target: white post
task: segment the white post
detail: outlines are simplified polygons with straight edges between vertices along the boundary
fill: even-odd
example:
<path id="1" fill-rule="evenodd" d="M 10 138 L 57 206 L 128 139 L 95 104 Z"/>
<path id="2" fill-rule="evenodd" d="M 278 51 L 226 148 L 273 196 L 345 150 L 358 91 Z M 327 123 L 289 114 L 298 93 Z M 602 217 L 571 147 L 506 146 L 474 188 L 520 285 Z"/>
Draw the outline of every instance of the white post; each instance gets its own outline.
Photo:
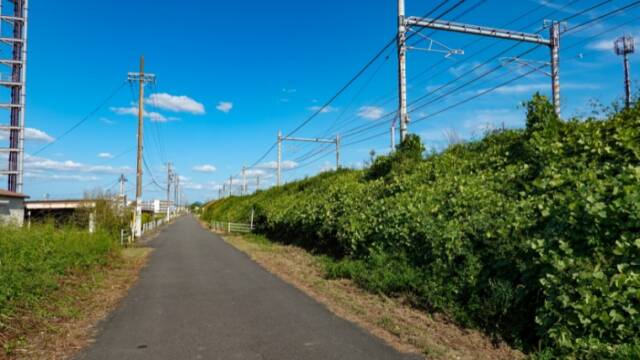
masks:
<path id="1" fill-rule="evenodd" d="M 551 43 L 550 47 L 551 51 L 551 71 L 552 89 L 552 93 L 553 103 L 556 114 L 560 117 L 561 110 L 560 95 L 560 85 L 559 62 L 560 36 L 560 23 L 555 21 L 550 25 L 550 39 Z"/>
<path id="2" fill-rule="evenodd" d="M 391 151 L 392 153 L 395 149 L 395 120 L 393 124 L 392 122 L 392 125 L 390 129 L 390 139 Z"/>
<path id="3" fill-rule="evenodd" d="M 241 195 L 245 195 L 246 193 L 247 188 L 246 190 L 247 185 L 246 180 L 246 166 L 243 165 L 242 170 L 242 184 Z"/>
<path id="4" fill-rule="evenodd" d="M 405 12 L 405 0 L 398 0 L 398 23 L 397 46 L 398 68 L 399 111 L 400 121 L 400 138 L 402 142 L 405 139 L 407 131 L 407 124 L 409 120 L 407 109 L 407 99 L 406 76 L 406 35 Z"/>
<path id="5" fill-rule="evenodd" d="M 95 231 L 95 212 L 91 212 L 89 215 L 89 233 L 94 233 Z"/>
<path id="6" fill-rule="evenodd" d="M 254 215 L 254 208 L 252 208 L 251 211 L 250 224 L 250 228 L 253 229 Z"/>
<path id="7" fill-rule="evenodd" d="M 340 135 L 338 134 L 336 134 L 335 142 L 336 148 L 336 170 L 338 170 L 340 166 Z"/>
<path id="8" fill-rule="evenodd" d="M 281 186 L 281 171 L 282 151 L 282 136 L 281 131 L 278 131 L 277 146 L 277 186 Z"/>
<path id="9" fill-rule="evenodd" d="M 167 221 L 170 220 L 171 202 L 170 192 L 172 179 L 172 173 L 171 166 L 172 166 L 171 162 L 168 162 L 167 167 L 167 180 L 166 199 L 167 197 L 166 204 L 166 217 Z"/>

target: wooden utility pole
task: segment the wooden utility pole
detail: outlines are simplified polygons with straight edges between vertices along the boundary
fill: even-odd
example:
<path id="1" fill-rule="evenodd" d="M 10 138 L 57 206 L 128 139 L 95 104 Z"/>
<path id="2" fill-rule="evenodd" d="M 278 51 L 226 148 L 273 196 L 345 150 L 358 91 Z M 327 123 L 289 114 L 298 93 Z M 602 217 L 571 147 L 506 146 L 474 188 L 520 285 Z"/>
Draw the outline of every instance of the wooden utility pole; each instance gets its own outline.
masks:
<path id="1" fill-rule="evenodd" d="M 166 200 L 166 220 L 168 221 L 170 220 L 171 212 L 171 201 L 170 194 L 171 184 L 173 177 L 172 169 L 171 166 L 172 166 L 171 162 L 168 162 L 167 167 L 167 179 Z"/>
<path id="2" fill-rule="evenodd" d="M 139 230 L 141 227 L 142 190 L 143 168 L 142 170 L 143 162 L 143 138 L 144 116 L 144 56 L 141 56 L 140 61 L 139 95 L 138 104 L 138 117 L 137 140 L 137 150 L 136 185 L 136 236 L 140 237 Z"/>
<path id="3" fill-rule="evenodd" d="M 136 206 L 134 214 L 133 228 L 134 236 L 138 238 L 142 235 L 142 194 L 143 166 L 143 136 L 144 114 L 144 87 L 145 83 L 150 83 L 155 81 L 155 74 L 144 74 L 144 56 L 141 56 L 140 61 L 140 69 L 138 73 L 128 73 L 128 80 L 131 82 L 138 82 L 139 89 L 138 110 L 137 148 L 136 193 Z"/>

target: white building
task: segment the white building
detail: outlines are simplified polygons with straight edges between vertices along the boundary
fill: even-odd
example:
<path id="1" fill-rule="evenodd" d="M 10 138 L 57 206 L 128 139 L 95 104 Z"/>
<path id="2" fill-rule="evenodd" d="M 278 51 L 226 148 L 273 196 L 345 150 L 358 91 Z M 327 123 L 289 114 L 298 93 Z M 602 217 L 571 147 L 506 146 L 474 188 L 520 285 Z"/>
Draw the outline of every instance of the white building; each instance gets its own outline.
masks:
<path id="1" fill-rule="evenodd" d="M 25 211 L 24 200 L 29 196 L 5 190 L 0 190 L 0 223 L 10 223 L 22 226 L 24 221 Z"/>

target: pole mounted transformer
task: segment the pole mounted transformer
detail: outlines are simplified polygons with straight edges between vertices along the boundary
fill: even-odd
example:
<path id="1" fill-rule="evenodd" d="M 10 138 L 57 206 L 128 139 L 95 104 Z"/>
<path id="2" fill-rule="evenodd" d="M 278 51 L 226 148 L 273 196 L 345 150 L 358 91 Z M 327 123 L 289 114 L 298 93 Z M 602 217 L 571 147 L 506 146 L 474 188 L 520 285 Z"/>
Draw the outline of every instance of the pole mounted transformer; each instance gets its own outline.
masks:
<path id="1" fill-rule="evenodd" d="M 630 71 L 629 64 L 628 55 L 635 52 L 635 45 L 633 37 L 629 35 L 625 35 L 615 40 L 614 45 L 614 50 L 616 54 L 623 57 L 624 73 L 625 97 L 625 107 L 629 108 L 631 104 L 631 90 Z"/>
<path id="2" fill-rule="evenodd" d="M 10 95 L 9 102 L 0 101 L 0 110 L 6 110 L 9 114 L 9 122 L 0 126 L 0 130 L 9 132 L 9 142 L 8 147 L 0 148 L 0 152 L 8 154 L 8 168 L 0 170 L 0 175 L 6 175 L 8 180 L 7 190 L 19 193 L 23 193 L 23 166 L 24 156 L 26 81 L 27 49 L 28 0 L 10 0 L 11 6 L 4 6 L 0 0 L 0 30 L 8 30 L 8 34 L 0 33 L 0 54 L 12 54 L 8 58 L 0 55 L 0 85 L 9 89 Z"/>

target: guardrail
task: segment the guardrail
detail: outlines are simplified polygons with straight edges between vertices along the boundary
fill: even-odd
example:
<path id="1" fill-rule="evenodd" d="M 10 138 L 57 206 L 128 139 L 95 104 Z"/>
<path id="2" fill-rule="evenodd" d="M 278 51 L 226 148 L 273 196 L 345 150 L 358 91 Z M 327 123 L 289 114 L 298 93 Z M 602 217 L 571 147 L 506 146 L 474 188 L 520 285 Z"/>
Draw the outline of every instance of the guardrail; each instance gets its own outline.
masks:
<path id="1" fill-rule="evenodd" d="M 209 225 L 212 230 L 219 231 L 223 231 L 229 233 L 249 233 L 254 230 L 254 226 L 251 224 L 238 223 L 228 222 L 212 221 Z"/>
<path id="2" fill-rule="evenodd" d="M 146 233 L 145 232 L 153 230 L 159 227 L 165 223 L 165 219 L 159 219 L 155 220 L 152 220 L 142 225 L 142 234 Z"/>

